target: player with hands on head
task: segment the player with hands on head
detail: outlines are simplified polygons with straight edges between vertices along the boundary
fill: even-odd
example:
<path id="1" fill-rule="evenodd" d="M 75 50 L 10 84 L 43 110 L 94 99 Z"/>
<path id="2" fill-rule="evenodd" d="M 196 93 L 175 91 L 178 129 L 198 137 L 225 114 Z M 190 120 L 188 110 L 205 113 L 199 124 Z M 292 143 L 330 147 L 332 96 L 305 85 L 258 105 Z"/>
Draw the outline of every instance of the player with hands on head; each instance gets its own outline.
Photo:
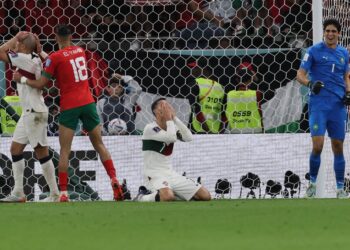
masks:
<path id="1" fill-rule="evenodd" d="M 192 141 L 193 137 L 191 132 L 187 127 L 176 115 L 174 108 L 167 102 L 165 98 L 160 98 L 152 103 L 151 109 L 155 117 L 155 121 L 146 125 L 142 139 L 142 147 L 144 162 L 144 178 L 149 188 L 152 192 L 147 194 L 146 189 L 140 187 L 138 196 L 134 200 L 144 202 L 184 200 L 188 201 L 192 199 L 206 201 L 210 200 L 211 196 L 207 189 L 200 184 L 195 182 L 190 179 L 175 172 L 172 167 L 171 161 L 174 144 L 177 140 L 185 142 Z"/>
<path id="2" fill-rule="evenodd" d="M 334 169 L 336 180 L 336 194 L 339 199 L 348 197 L 344 190 L 344 183 L 345 161 L 343 153 L 343 144 L 345 136 L 347 119 L 347 110 L 345 104 L 350 104 L 350 98 L 349 94 L 350 90 L 349 67 L 348 66 L 349 54 L 346 49 L 338 44 L 341 28 L 340 23 L 334 19 L 328 19 L 323 22 L 324 41 L 314 45 L 308 49 L 303 58 L 299 69 L 297 73 L 297 78 L 300 83 L 310 88 L 309 109 L 309 125 L 312 138 L 312 151 L 310 155 L 309 164 L 310 184 L 306 192 L 306 198 L 316 197 L 316 182 L 321 162 L 321 154 L 324 143 L 324 137 L 326 129 L 331 140 L 332 148 L 334 158 Z"/>
<path id="3" fill-rule="evenodd" d="M 14 73 L 13 79 L 18 82 L 22 83 L 24 86 L 28 85 L 35 88 L 42 89 L 51 79 L 55 78 L 55 85 L 60 89 L 60 102 L 59 135 L 60 146 L 59 171 L 60 201 L 65 202 L 69 200 L 67 191 L 69 158 L 72 143 L 75 131 L 78 124 L 79 120 L 82 122 L 83 126 L 88 132 L 89 138 L 94 148 L 100 156 L 100 159 L 110 179 L 113 191 L 113 196 L 115 200 L 123 200 L 123 195 L 122 188 L 117 179 L 115 167 L 109 152 L 102 141 L 100 121 L 96 109 L 96 105 L 89 88 L 85 54 L 83 49 L 72 44 L 72 34 L 70 28 L 64 24 L 60 24 L 55 27 L 56 40 L 60 49 L 46 58 L 45 65 L 42 75 L 38 80 L 29 79 L 18 72 Z"/>
<path id="4" fill-rule="evenodd" d="M 54 166 L 48 148 L 47 135 L 48 109 L 44 102 L 41 90 L 27 85 L 17 84 L 17 88 L 22 108 L 22 114 L 16 126 L 13 137 L 10 150 L 12 157 L 12 167 L 15 183 L 14 188 L 9 196 L 1 200 L 1 202 L 22 202 L 26 201 L 23 186 L 23 180 L 25 164 L 24 155 L 24 149 L 29 143 L 34 150 L 36 156 L 42 167 L 44 176 L 50 190 L 50 196 L 43 200 L 49 202 L 54 202 L 59 200 L 59 193 L 56 180 Z M 36 37 L 31 33 L 21 31 L 14 37 L 0 47 L 0 60 L 10 64 L 29 79 L 35 80 L 40 78 L 42 67 L 42 63 L 36 52 Z"/>

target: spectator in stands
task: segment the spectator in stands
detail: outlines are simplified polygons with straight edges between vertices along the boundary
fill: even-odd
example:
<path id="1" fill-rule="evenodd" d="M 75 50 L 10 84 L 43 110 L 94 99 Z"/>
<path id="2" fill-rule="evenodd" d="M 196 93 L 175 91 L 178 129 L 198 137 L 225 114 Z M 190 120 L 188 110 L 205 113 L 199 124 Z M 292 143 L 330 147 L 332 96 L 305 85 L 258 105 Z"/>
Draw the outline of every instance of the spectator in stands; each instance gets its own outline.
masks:
<path id="1" fill-rule="evenodd" d="M 301 27 L 306 33 L 311 27 L 311 4 L 309 0 L 265 0 L 265 7 L 268 11 L 268 16 L 266 19 L 266 24 L 269 30 L 269 34 L 273 36 L 277 34 L 283 33 L 287 33 L 293 30 L 297 32 L 301 30 Z"/>
<path id="2" fill-rule="evenodd" d="M 257 90 L 252 89 L 252 83 L 254 79 L 255 73 L 249 63 L 246 62 L 241 64 L 238 68 L 237 72 L 237 76 L 239 83 L 236 87 L 232 86 L 226 88 L 227 93 L 226 100 L 225 110 L 225 114 L 227 121 L 227 132 L 232 133 L 261 133 L 263 130 L 262 121 L 261 102 L 263 97 L 261 92 Z"/>
<path id="3" fill-rule="evenodd" d="M 263 21 L 266 17 L 267 13 L 266 9 L 262 7 L 264 5 L 262 0 L 254 0 L 256 1 L 248 0 L 232 0 L 232 8 L 236 10 L 238 19 L 241 20 L 242 24 L 246 31 L 246 34 L 251 35 L 256 34 L 263 35 L 264 33 L 264 29 L 262 29 Z"/>
<path id="4" fill-rule="evenodd" d="M 264 3 L 267 14 L 264 23 L 269 37 L 273 38 L 273 40 L 279 43 L 288 42 L 284 46 L 296 47 L 299 48 L 303 47 L 307 47 L 311 40 L 306 39 L 311 39 L 312 35 L 312 23 L 311 0 L 266 0 Z M 267 46 L 269 42 L 265 41 L 265 43 Z"/>
<path id="5" fill-rule="evenodd" d="M 60 0 L 59 3 L 59 7 L 62 9 L 63 13 L 59 20 L 61 24 L 62 23 L 70 24 L 70 26 L 75 28 L 75 31 L 73 37 L 76 38 L 80 38 L 80 37 L 85 35 L 87 25 L 91 22 L 90 18 L 87 23 L 83 16 L 84 16 L 85 11 L 84 6 L 87 4 L 83 2 L 85 1 L 77 0 Z"/>
<path id="6" fill-rule="evenodd" d="M 90 42 L 87 47 L 85 51 L 85 53 L 87 64 L 88 73 L 89 85 L 92 91 L 93 97 L 94 97 L 96 101 L 101 95 L 108 81 L 108 65 L 106 61 L 96 49 L 96 48 L 92 46 L 94 43 Z"/>
<path id="7" fill-rule="evenodd" d="M 8 17 L 8 13 L 4 5 L 6 4 L 2 1 L 0 1 L 0 34 L 2 39 L 6 34 L 7 32 L 7 30 L 5 19 L 7 15 Z"/>
<path id="8" fill-rule="evenodd" d="M 26 28 L 25 18 L 27 13 L 25 8 L 25 2 L 23 1 L 14 1 L 4 0 L 6 1 L 1 1 L 2 4 L 0 12 L 2 17 L 3 17 L 3 22 L 0 28 L 0 30 L 3 30 L 4 32 L 5 39 L 8 40 L 12 38 L 14 36 L 20 31 L 24 31 Z"/>
<path id="9" fill-rule="evenodd" d="M 180 20 L 176 24 L 176 28 L 179 30 L 174 34 L 187 41 L 187 47 L 191 49 L 196 47 L 203 48 L 207 48 L 209 39 L 209 47 L 215 47 L 217 46 L 226 48 L 226 47 L 230 46 L 230 40 L 226 36 L 232 36 L 243 35 L 245 32 L 244 24 L 252 21 L 248 18 L 246 18 L 248 14 L 254 17 L 254 24 L 258 27 L 261 23 L 261 13 L 258 11 L 259 5 L 254 3 L 254 8 L 250 1 L 234 0 L 218 0 L 214 1 L 196 0 L 183 1 L 188 4 L 182 12 Z M 217 40 L 220 42 L 216 44 L 210 44 L 211 40 L 215 42 Z M 216 37 L 218 39 L 210 39 Z"/>
<path id="10" fill-rule="evenodd" d="M 58 131 L 59 127 L 58 125 L 59 119 L 59 111 L 57 107 L 54 107 L 49 110 L 50 113 L 48 123 L 48 136 L 57 136 L 59 135 Z"/>
<path id="11" fill-rule="evenodd" d="M 102 127 L 102 131 L 103 135 L 109 135 L 108 127 L 108 123 L 114 119 L 118 118 L 123 120 L 126 124 L 128 130 L 122 133 L 125 134 L 135 134 L 135 117 L 134 112 L 137 100 L 142 90 L 140 86 L 132 77 L 127 75 L 123 76 L 119 74 L 115 73 L 109 81 L 109 83 L 106 89 L 106 96 L 97 102 L 97 111 L 99 115 Z"/>
<path id="12" fill-rule="evenodd" d="M 223 129 L 223 124 L 222 120 L 223 110 L 224 90 L 221 84 L 214 80 L 212 68 L 208 64 L 207 59 L 203 57 L 198 60 L 190 63 L 188 65 L 192 70 L 192 74 L 196 83 L 190 85 L 194 88 L 191 90 L 192 94 L 189 99 L 191 105 L 193 110 L 192 121 L 192 130 L 196 133 L 221 133 Z"/>
<path id="13" fill-rule="evenodd" d="M 62 10 L 59 6 L 57 0 L 38 0 L 33 4 L 34 1 L 29 1 L 26 5 L 29 11 L 29 15 L 26 18 L 26 22 L 28 27 L 30 31 L 36 34 L 41 38 L 54 38 L 53 26 L 54 28 L 59 22 L 62 15 Z"/>
<path id="14" fill-rule="evenodd" d="M 49 109 L 48 124 L 48 132 L 47 130 L 48 136 L 57 136 L 59 135 L 58 131 L 59 127 L 59 96 L 55 97 L 45 101 Z"/>
<path id="15" fill-rule="evenodd" d="M 185 48 L 193 49 L 196 48 L 207 48 L 209 39 L 215 36 L 224 36 L 225 32 L 223 28 L 225 23 L 225 19 L 219 16 L 215 16 L 212 11 L 208 10 L 207 7 L 206 2 L 202 0 L 184 0 L 180 7 L 180 19 L 177 21 L 176 26 L 177 31 L 175 32 L 175 36 L 179 37 L 186 42 Z M 183 47 L 183 45 L 179 44 L 178 47 Z"/>

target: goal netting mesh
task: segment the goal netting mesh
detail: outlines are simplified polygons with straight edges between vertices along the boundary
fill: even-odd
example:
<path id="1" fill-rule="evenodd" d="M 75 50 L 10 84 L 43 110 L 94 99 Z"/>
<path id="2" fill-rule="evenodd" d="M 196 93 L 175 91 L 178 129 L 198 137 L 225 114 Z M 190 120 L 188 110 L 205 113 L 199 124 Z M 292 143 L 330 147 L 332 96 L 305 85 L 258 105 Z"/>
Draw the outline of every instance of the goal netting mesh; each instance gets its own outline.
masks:
<path id="1" fill-rule="evenodd" d="M 74 43 L 86 49 L 86 54 L 90 87 L 95 99 L 99 103 L 105 144 L 112 154 L 120 179 L 125 179 L 133 197 L 143 182 L 142 173 L 141 134 L 145 125 L 154 119 L 149 106 L 158 96 L 165 96 L 174 107 L 179 118 L 192 129 L 195 136 L 192 143 L 179 143 L 175 146 L 173 164 L 175 170 L 201 183 L 208 188 L 213 195 L 235 198 L 244 197 L 287 197 L 303 195 L 308 182 L 306 178 L 311 141 L 308 132 L 307 95 L 308 89 L 295 82 L 296 74 L 304 49 L 312 44 L 312 23 L 322 21 L 322 17 L 312 21 L 312 1 L 290 0 L 135 0 L 28 0 L 10 1 L 0 1 L 0 38 L 4 43 L 21 30 L 37 33 L 47 53 L 57 50 L 53 28 L 59 23 L 68 23 L 72 29 Z M 70 193 L 73 199 L 97 199 L 110 200 L 112 196 L 107 176 L 84 131 L 79 126 L 73 143 L 70 165 Z M 2 106 L 1 119 L 2 134 L 0 148 L 0 197 L 9 194 L 13 185 L 10 149 L 11 139 L 16 121 Z M 27 198 L 36 200 L 48 191 L 40 167 L 29 145 L 26 149 L 25 191 Z M 59 93 L 54 83 L 50 83 L 45 90 L 44 97 L 50 111 L 48 131 L 50 145 L 56 160 L 59 150 L 58 135 Z M 3 62 L 0 67 L 0 96 L 19 113 L 16 83 L 11 81 L 13 68 Z M 324 1 L 324 17 L 333 16 L 341 20 L 343 26 L 342 45 L 347 46 L 348 1 Z M 328 196 L 334 196 L 334 176 L 332 170 L 332 156 L 327 139 L 322 161 L 324 166 L 328 166 L 326 190 Z M 199 68 L 205 83 L 216 84 L 216 96 L 197 82 Z M 207 134 L 197 119 L 198 110 L 202 110 L 210 126 Z M 113 88 L 120 84 L 123 90 L 115 102 L 111 101 L 115 92 Z M 345 149 L 347 161 L 350 154 Z"/>

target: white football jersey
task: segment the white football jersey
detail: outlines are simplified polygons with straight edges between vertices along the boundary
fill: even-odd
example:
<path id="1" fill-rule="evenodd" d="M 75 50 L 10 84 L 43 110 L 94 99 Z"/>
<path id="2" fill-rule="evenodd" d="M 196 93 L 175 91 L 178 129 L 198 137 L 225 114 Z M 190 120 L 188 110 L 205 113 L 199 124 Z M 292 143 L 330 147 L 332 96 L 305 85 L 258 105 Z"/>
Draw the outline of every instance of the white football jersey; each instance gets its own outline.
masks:
<path id="1" fill-rule="evenodd" d="M 38 55 L 34 54 L 35 53 L 30 54 L 18 53 L 12 51 L 8 51 L 8 56 L 12 66 L 17 67 L 17 71 L 29 79 L 39 79 L 41 75 L 42 69 L 42 64 L 41 60 Z M 48 112 L 48 108 L 45 104 L 44 99 L 42 95 L 42 90 L 28 86 L 29 85 L 17 83 L 17 88 L 19 97 L 20 97 L 22 108 L 23 113 L 30 112 L 33 110 L 36 112 Z"/>
<path id="2" fill-rule="evenodd" d="M 143 149 L 144 167 L 144 175 L 147 177 L 153 177 L 161 175 L 167 175 L 172 174 L 173 170 L 172 168 L 171 157 L 173 149 L 174 143 L 178 140 L 188 142 L 192 140 L 192 134 L 190 130 L 176 117 L 175 117 L 174 121 L 167 121 L 167 130 L 161 129 L 157 123 L 153 122 L 147 125 L 144 130 L 142 138 L 143 144 L 142 151 Z"/>

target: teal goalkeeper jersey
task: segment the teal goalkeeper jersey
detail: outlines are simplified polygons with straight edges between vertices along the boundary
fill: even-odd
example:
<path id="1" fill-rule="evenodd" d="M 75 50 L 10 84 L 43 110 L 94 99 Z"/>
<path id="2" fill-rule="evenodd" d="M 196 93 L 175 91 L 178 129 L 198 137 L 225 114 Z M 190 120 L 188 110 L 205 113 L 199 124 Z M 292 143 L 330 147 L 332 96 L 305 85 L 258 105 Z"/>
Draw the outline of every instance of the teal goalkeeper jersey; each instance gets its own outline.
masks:
<path id="1" fill-rule="evenodd" d="M 321 42 L 309 48 L 305 54 L 302 60 L 300 67 L 309 73 L 310 80 L 314 82 L 317 81 L 322 81 L 325 85 L 317 96 L 320 97 L 324 96 L 326 97 L 340 99 L 344 97 L 345 93 L 345 82 L 344 75 L 350 69 L 348 68 L 349 56 L 348 51 L 343 47 L 339 45 L 334 49 L 327 47 L 325 43 Z M 311 92 L 311 99 L 314 95 Z"/>

